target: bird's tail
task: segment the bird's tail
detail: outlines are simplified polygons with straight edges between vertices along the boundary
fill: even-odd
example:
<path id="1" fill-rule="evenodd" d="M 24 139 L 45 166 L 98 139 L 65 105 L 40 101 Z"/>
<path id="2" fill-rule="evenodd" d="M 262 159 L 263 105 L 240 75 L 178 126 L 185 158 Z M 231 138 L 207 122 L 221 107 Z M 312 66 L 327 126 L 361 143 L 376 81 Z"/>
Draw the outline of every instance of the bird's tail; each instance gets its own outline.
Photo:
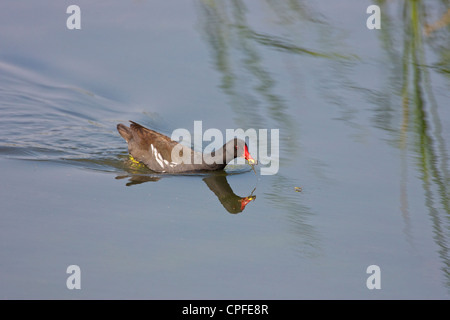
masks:
<path id="1" fill-rule="evenodd" d="M 128 142 L 132 137 L 132 133 L 130 128 L 122 124 L 118 124 L 117 127 L 117 129 L 121 136 Z"/>

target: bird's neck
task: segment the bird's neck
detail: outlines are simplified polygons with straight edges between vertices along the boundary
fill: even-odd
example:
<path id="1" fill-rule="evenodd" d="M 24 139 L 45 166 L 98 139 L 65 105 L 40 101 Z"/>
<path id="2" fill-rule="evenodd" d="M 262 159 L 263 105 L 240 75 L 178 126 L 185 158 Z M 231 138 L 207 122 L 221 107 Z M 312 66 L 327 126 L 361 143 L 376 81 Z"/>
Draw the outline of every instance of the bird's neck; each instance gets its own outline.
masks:
<path id="1" fill-rule="evenodd" d="M 233 148 L 233 144 L 229 142 L 229 143 L 226 144 L 221 148 L 212 152 L 212 153 L 203 155 L 203 162 L 208 165 L 211 166 L 219 168 L 223 168 L 231 161 L 236 158 L 235 155 Z"/>

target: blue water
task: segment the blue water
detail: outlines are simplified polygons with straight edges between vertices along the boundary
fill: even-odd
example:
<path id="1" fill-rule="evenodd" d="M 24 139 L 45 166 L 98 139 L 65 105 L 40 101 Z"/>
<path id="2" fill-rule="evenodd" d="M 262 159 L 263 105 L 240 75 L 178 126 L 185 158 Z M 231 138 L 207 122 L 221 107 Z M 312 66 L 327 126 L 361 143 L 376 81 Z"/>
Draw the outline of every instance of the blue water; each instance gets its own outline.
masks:
<path id="1" fill-rule="evenodd" d="M 448 28 L 445 3 L 433 1 L 374 2 L 381 7 L 381 30 L 368 30 L 366 9 L 373 2 L 331 1 L 308 3 L 301 1 L 193 1 L 170 2 L 140 1 L 76 2 L 81 10 L 81 30 L 69 30 L 66 26 L 68 1 L 3 1 L 0 5 L 0 159 L 0 299 L 425 299 L 448 299 L 450 295 L 450 193 L 449 158 L 450 138 Z M 160 175 L 129 161 L 126 142 L 119 136 L 115 125 L 132 120 L 168 135 L 178 127 L 193 131 L 195 121 L 202 121 L 203 129 L 216 128 L 225 133 L 226 129 L 280 129 L 278 171 L 273 175 L 261 175 L 261 164 L 255 175 L 248 165 L 227 166 L 225 172 L 182 175 Z M 70 264 L 80 266 L 81 289 L 69 290 L 66 284 Z M 368 266 L 379 265 L 381 289 L 367 288 Z M 253 199 L 242 209 L 240 199 L 248 196 Z"/>

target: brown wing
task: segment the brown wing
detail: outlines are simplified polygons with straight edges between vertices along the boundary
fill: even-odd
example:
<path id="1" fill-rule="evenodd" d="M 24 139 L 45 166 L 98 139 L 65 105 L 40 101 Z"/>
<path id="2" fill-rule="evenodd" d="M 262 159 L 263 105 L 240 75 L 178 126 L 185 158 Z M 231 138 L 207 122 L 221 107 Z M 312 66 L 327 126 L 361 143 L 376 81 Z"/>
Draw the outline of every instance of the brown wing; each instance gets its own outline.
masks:
<path id="1" fill-rule="evenodd" d="M 141 150 L 151 151 L 151 144 L 153 144 L 153 147 L 156 148 L 163 158 L 164 159 L 170 162 L 172 161 L 171 153 L 173 148 L 179 143 L 162 134 L 147 128 L 146 128 L 139 124 L 132 121 L 130 127 L 135 141 Z"/>

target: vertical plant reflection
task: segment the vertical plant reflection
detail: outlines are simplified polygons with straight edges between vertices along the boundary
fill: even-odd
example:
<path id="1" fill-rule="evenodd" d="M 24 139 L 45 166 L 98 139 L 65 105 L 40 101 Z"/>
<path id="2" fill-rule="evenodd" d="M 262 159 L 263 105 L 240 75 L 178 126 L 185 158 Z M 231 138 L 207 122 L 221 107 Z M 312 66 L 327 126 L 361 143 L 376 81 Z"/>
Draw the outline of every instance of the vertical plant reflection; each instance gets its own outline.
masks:
<path id="1" fill-rule="evenodd" d="M 413 0 L 404 0 L 403 5 L 404 41 L 403 41 L 401 107 L 402 120 L 400 125 L 399 144 L 401 155 L 402 174 L 401 179 L 401 208 L 405 223 L 405 230 L 409 229 L 409 215 L 407 207 L 407 194 L 406 173 L 408 164 L 407 160 L 408 146 L 413 146 L 418 160 L 417 164 L 420 172 L 425 196 L 425 204 L 428 209 L 434 232 L 434 239 L 438 247 L 439 255 L 443 263 L 442 270 L 446 280 L 446 287 L 450 289 L 449 229 L 450 225 L 448 158 L 444 139 L 442 135 L 442 128 L 438 113 L 438 106 L 434 97 L 427 64 L 425 59 L 423 39 L 425 8 L 424 2 Z M 385 3 L 380 1 L 380 5 Z"/>
<path id="2" fill-rule="evenodd" d="M 229 99 L 231 107 L 236 115 L 235 121 L 242 129 L 253 128 L 280 128 L 280 158 L 285 164 L 293 160 L 300 149 L 298 124 L 294 122 L 289 112 L 287 103 L 281 94 L 277 93 L 279 87 L 264 57 L 266 50 L 291 54 L 301 54 L 324 58 L 335 58 L 335 56 L 300 47 L 281 37 L 255 31 L 247 19 L 248 11 L 244 1 L 238 0 L 223 1 L 207 0 L 199 0 L 197 4 L 201 30 L 211 51 L 214 66 L 221 76 L 220 87 Z M 303 253 L 315 255 L 318 239 L 315 228 L 308 224 L 307 218 L 311 213 L 309 208 L 301 204 L 298 195 L 293 196 L 279 191 L 280 186 L 293 186 L 297 184 L 279 172 L 276 176 L 271 177 L 273 190 L 267 194 L 267 198 L 278 210 L 283 203 L 282 209 L 286 210 L 295 222 L 289 225 L 294 226 L 296 234 L 300 234 L 302 238 L 299 250 Z M 290 1 L 287 7 L 273 1 L 267 1 L 268 7 L 275 16 L 282 17 L 289 13 L 289 8 L 293 8 L 294 18 L 304 15 L 300 1 Z"/>

